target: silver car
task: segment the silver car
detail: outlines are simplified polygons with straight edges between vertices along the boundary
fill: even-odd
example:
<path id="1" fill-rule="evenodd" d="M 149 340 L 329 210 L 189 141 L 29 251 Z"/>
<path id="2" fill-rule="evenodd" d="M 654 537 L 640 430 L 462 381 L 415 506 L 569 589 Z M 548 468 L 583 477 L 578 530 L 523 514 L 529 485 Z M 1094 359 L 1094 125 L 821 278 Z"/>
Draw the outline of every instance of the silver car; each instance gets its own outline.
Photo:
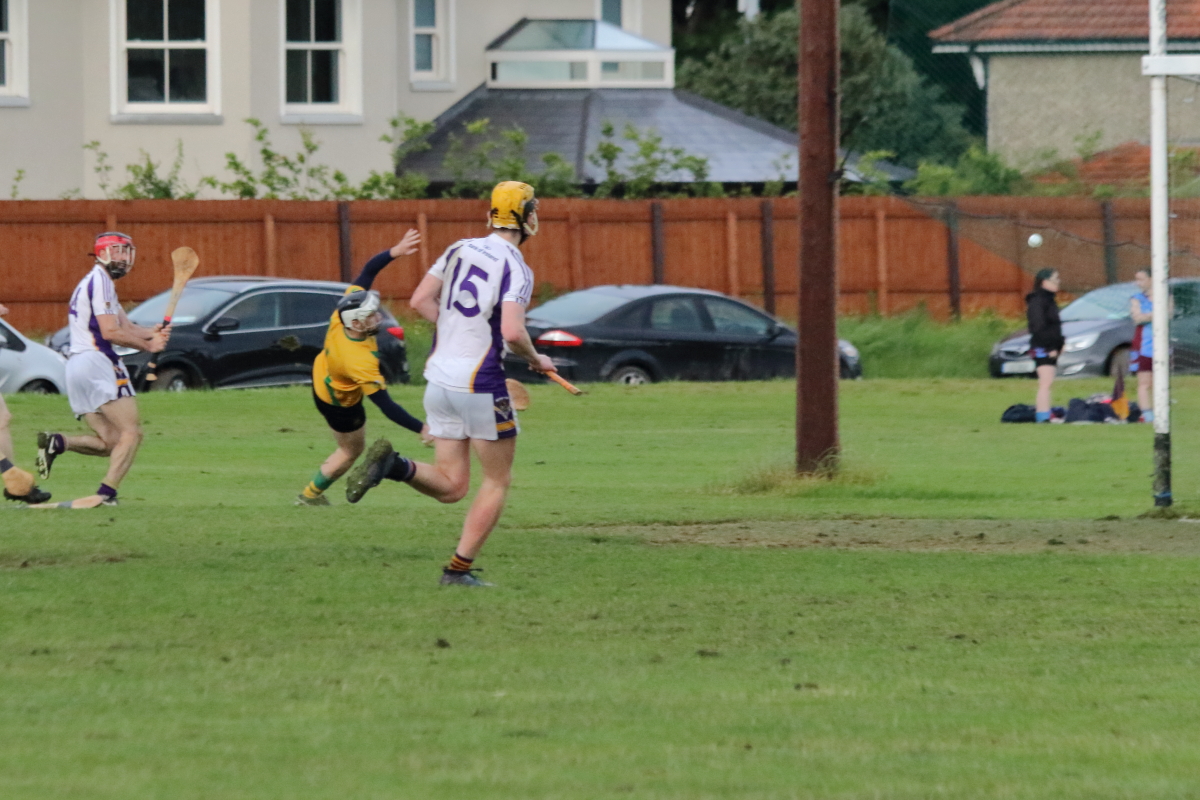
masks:
<path id="1" fill-rule="evenodd" d="M 65 358 L 53 350 L 26 337 L 4 321 L 0 319 L 0 393 L 8 394 L 18 392 L 45 393 L 65 393 Z"/>
<path id="2" fill-rule="evenodd" d="M 1086 293 L 1062 309 L 1060 313 L 1065 344 L 1058 360 L 1058 375 L 1063 376 L 1104 376 L 1128 369 L 1129 351 L 1135 328 L 1129 317 L 1130 300 L 1139 290 L 1134 282 L 1106 286 Z M 1170 282 L 1174 306 L 1171 333 L 1173 371 L 1180 372 L 1200 372 L 1200 279 L 1175 279 Z M 1024 329 L 1006 337 L 993 346 L 989 362 L 989 371 L 993 377 L 1032 376 L 1035 372 L 1034 360 L 1030 355 L 1030 334 Z"/>

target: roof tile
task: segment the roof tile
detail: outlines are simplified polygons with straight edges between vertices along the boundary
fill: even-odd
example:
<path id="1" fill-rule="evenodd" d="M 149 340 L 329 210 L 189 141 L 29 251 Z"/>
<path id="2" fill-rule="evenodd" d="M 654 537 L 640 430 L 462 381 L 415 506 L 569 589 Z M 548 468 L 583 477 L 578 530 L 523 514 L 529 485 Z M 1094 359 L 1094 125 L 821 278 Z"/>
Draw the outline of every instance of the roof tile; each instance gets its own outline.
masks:
<path id="1" fill-rule="evenodd" d="M 1145 40 L 1149 39 L 1149 10 L 1147 0 L 1001 0 L 930 32 L 930 38 L 939 43 L 950 43 Z M 1200 0 L 1167 0 L 1169 39 L 1200 39 Z"/>

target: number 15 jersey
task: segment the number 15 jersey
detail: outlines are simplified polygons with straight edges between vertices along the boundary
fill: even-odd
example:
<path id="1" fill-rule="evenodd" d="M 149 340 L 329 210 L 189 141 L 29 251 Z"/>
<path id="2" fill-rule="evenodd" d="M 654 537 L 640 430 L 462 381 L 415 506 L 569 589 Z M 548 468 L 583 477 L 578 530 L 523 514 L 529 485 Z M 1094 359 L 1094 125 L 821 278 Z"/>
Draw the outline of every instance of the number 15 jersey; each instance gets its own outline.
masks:
<path id="1" fill-rule="evenodd" d="M 501 333 L 501 308 L 503 302 L 515 302 L 528 307 L 533 292 L 533 275 L 518 248 L 496 234 L 483 238 L 459 240 L 447 250 L 428 272 L 443 281 L 434 343 L 424 371 L 425 378 L 431 383 L 453 391 L 476 393 L 506 394 L 503 365 L 504 342 Z"/>

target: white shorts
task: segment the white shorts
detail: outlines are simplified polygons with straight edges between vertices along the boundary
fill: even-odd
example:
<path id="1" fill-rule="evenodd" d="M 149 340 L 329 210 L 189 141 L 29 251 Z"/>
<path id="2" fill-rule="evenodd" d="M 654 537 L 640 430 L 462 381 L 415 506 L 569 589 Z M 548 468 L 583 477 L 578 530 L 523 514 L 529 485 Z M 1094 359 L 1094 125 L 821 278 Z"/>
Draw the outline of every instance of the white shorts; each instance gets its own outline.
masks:
<path id="1" fill-rule="evenodd" d="M 516 436 L 520 431 L 516 413 L 507 394 L 490 394 L 453 391 L 431 383 L 427 387 L 424 397 L 424 406 L 431 435 L 438 438 L 457 440 L 476 439 L 493 441 Z"/>
<path id="2" fill-rule="evenodd" d="M 123 397 L 131 397 L 135 395 L 128 371 L 122 363 L 114 364 L 100 351 L 88 351 L 71 355 L 66 364 L 65 373 L 68 397 L 71 408 L 77 418 L 98 411 L 103 405 Z"/>

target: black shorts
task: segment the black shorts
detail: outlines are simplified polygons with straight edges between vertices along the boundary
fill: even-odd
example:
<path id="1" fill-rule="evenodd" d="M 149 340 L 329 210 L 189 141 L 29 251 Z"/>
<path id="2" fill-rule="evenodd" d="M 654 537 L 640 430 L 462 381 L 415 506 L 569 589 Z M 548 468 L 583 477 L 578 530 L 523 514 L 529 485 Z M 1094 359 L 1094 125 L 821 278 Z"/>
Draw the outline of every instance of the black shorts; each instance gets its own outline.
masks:
<path id="1" fill-rule="evenodd" d="M 1047 366 L 1057 366 L 1057 355 L 1051 357 L 1044 348 L 1032 348 L 1030 353 L 1034 358 L 1036 367 Z"/>
<path id="2" fill-rule="evenodd" d="M 313 392 L 313 398 L 317 409 L 323 416 L 331 429 L 339 433 L 352 433 L 364 427 L 366 423 L 366 413 L 361 402 L 353 406 L 347 407 L 337 406 L 324 402 Z"/>

